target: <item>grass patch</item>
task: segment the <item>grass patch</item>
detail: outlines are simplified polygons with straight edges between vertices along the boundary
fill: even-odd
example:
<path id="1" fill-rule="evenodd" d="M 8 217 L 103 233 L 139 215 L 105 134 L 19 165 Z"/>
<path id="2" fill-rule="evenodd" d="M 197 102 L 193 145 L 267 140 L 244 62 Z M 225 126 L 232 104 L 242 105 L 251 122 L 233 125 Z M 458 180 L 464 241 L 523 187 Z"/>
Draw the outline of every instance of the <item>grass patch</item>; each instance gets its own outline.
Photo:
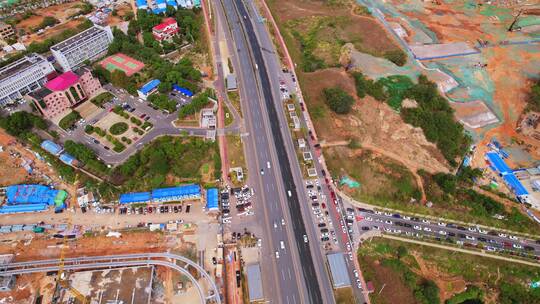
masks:
<path id="1" fill-rule="evenodd" d="M 419 199 L 421 194 L 417 187 L 414 177 L 407 168 L 385 157 L 376 155 L 368 150 L 359 152 L 354 156 L 349 155 L 350 149 L 343 147 L 332 147 L 324 150 L 325 159 L 329 169 L 338 180 L 343 176 L 348 176 L 361 184 L 359 188 L 350 189 L 346 187 L 342 189 L 351 195 L 351 196 L 360 201 L 378 202 L 383 205 L 390 202 L 395 202 L 400 203 L 409 202 L 412 198 Z"/>
<path id="2" fill-rule="evenodd" d="M 129 128 L 129 126 L 124 122 L 119 122 L 114 124 L 109 128 L 109 132 L 113 135 L 120 135 L 126 132 Z"/>
<path id="3" fill-rule="evenodd" d="M 369 242 L 364 242 L 358 252 L 359 260 L 367 280 L 373 281 L 376 292 L 369 295 L 373 303 L 394 303 L 389 301 L 393 295 L 384 291 L 379 296 L 378 292 L 384 283 L 391 293 L 395 285 L 408 285 L 406 276 L 397 274 L 411 272 L 416 276 L 424 275 L 418 271 L 416 259 L 410 254 L 418 255 L 425 263 L 430 265 L 430 275 L 443 278 L 455 277 L 455 280 L 446 280 L 440 281 L 443 286 L 442 290 L 449 294 L 449 300 L 445 303 L 462 303 L 466 300 L 486 300 L 484 296 L 489 295 L 491 300 L 497 303 L 540 303 L 540 293 L 533 289 L 526 287 L 531 281 L 537 281 L 540 276 L 540 268 L 523 265 L 436 248 L 414 244 L 405 243 L 381 238 L 377 238 Z M 391 278 L 387 281 L 380 280 L 377 274 L 387 272 L 380 265 L 390 268 L 399 281 L 391 284 Z M 399 247 L 405 247 L 408 254 L 400 259 L 395 258 Z M 467 291 L 463 292 L 457 287 L 458 283 L 467 286 Z M 388 248 L 384 253 L 377 249 L 382 247 Z"/>
<path id="4" fill-rule="evenodd" d="M 224 119 L 225 127 L 231 125 L 234 121 L 233 115 L 232 114 L 226 104 L 225 103 L 223 107 L 224 113 Z"/>
<path id="5" fill-rule="evenodd" d="M 238 167 L 242 167 L 244 176 L 244 182 L 246 179 L 247 167 L 243 148 L 243 144 L 240 135 L 226 135 L 227 152 L 227 156 L 229 164 L 231 168 Z M 232 181 L 236 184 L 241 184 L 236 179 L 236 175 L 233 171 L 230 175 Z"/>
<path id="6" fill-rule="evenodd" d="M 68 114 L 59 121 L 59 125 L 62 129 L 66 130 L 74 126 L 77 121 L 82 118 L 81 117 L 80 114 L 76 111 L 73 110 L 73 111 Z"/>
<path id="7" fill-rule="evenodd" d="M 336 290 L 335 289 L 334 295 L 335 293 L 336 304 L 354 304 L 355 302 L 352 288 L 351 287 L 347 287 L 345 288 L 340 288 Z"/>
<path id="8" fill-rule="evenodd" d="M 114 98 L 114 95 L 109 92 L 103 92 L 90 100 L 93 104 L 99 107 L 100 107 L 104 106 L 102 105 L 110 101 Z"/>
<path id="9" fill-rule="evenodd" d="M 239 114 L 241 117 L 242 115 L 241 107 L 240 103 L 240 99 L 238 91 L 233 91 L 235 92 L 227 92 L 228 98 L 230 102 L 231 102 L 233 106 Z"/>

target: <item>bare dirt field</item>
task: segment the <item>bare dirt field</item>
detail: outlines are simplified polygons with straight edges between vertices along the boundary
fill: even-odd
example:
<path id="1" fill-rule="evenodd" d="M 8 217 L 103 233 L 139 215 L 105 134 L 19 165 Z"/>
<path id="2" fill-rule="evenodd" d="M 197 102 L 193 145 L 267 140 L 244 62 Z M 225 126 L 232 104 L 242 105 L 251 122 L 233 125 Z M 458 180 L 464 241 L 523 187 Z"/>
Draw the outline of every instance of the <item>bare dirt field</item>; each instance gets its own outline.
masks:
<path id="1" fill-rule="evenodd" d="M 385 155 L 407 165 L 414 173 L 419 169 L 423 169 L 429 172 L 447 172 L 448 168 L 441 154 L 434 145 L 426 140 L 421 130 L 403 122 L 399 114 L 394 111 L 387 105 L 368 97 L 361 99 L 356 98 L 356 103 L 350 115 L 337 115 L 327 108 L 324 102 L 323 89 L 327 87 L 339 86 L 348 92 L 351 96 L 355 96 L 355 90 L 353 80 L 342 69 L 327 69 L 311 73 L 302 74 L 302 80 L 303 91 L 320 140 L 329 143 L 333 141 L 340 141 L 353 139 L 357 140 L 360 146 L 372 147 L 387 152 Z"/>

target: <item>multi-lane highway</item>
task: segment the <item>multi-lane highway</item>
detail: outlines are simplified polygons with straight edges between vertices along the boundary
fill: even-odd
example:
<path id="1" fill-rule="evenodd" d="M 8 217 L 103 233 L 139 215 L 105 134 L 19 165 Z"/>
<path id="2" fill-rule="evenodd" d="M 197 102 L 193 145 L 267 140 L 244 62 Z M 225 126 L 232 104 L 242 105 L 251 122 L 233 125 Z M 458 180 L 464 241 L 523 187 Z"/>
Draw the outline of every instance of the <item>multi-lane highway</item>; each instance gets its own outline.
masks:
<path id="1" fill-rule="evenodd" d="M 422 218 L 363 209 L 357 209 L 357 218 L 360 232 L 365 232 L 371 230 L 377 230 L 383 233 L 393 234 L 413 238 L 424 238 L 437 240 L 466 247 L 474 247 L 481 248 L 488 252 L 503 252 L 514 255 L 531 256 L 533 255 L 540 256 L 540 245 L 536 240 L 532 240 L 509 234 L 502 232 L 487 230 L 474 226 L 464 226 L 443 221 L 437 222 Z"/>

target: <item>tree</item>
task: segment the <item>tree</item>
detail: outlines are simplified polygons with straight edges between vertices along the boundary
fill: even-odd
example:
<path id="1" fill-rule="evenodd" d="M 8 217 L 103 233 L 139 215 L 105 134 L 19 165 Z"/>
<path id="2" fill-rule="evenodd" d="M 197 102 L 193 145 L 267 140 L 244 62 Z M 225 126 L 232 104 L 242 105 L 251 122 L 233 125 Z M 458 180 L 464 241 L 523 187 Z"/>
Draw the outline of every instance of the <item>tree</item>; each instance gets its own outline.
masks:
<path id="1" fill-rule="evenodd" d="M 0 118 L 0 126 L 4 129 L 10 134 L 16 136 L 20 136 L 25 133 L 31 130 L 32 126 L 41 129 L 46 129 L 47 125 L 45 121 L 40 117 L 24 111 L 20 111 L 12 114 L 4 118 Z"/>
<path id="2" fill-rule="evenodd" d="M 406 247 L 402 245 L 398 246 L 396 253 L 397 254 L 397 258 L 400 259 L 408 255 L 408 251 Z"/>
<path id="3" fill-rule="evenodd" d="M 123 88 L 126 88 L 129 82 L 129 80 L 124 71 L 116 69 L 111 73 L 111 83 L 115 86 Z"/>
<path id="4" fill-rule="evenodd" d="M 345 114 L 349 113 L 352 108 L 354 101 L 353 97 L 346 93 L 345 91 L 338 87 L 332 88 L 327 88 L 323 90 L 323 92 L 325 97 L 326 103 L 332 110 L 338 114 Z"/>

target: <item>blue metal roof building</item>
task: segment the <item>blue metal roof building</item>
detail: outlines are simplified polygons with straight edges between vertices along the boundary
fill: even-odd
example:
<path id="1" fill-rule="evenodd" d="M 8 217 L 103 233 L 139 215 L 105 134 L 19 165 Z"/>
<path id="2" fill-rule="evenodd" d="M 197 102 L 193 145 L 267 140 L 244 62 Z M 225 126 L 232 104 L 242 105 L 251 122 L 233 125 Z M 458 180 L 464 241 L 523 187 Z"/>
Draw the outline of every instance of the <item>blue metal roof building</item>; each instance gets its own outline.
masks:
<path id="1" fill-rule="evenodd" d="M 512 171 L 500 156 L 495 152 L 491 151 L 485 154 L 490 164 L 496 172 L 497 171 L 499 174 L 504 175 L 510 173 L 512 173 Z"/>
<path id="2" fill-rule="evenodd" d="M 528 195 L 529 193 L 522 184 L 513 173 L 511 174 L 507 174 L 503 176 L 503 178 L 506 183 L 514 192 L 516 196 L 519 196 Z"/>
<path id="3" fill-rule="evenodd" d="M 216 188 L 209 188 L 208 190 L 207 188 L 206 199 L 206 210 L 209 211 L 216 211 L 219 209 L 218 206 L 218 189 Z"/>
<path id="4" fill-rule="evenodd" d="M 166 0 L 155 0 L 155 2 L 157 6 L 157 8 L 166 8 Z"/>
<path id="5" fill-rule="evenodd" d="M 177 2 L 174 0 L 166 0 L 167 5 L 170 6 L 171 6 L 176 8 L 177 6 Z"/>
<path id="6" fill-rule="evenodd" d="M 50 188 L 46 186 L 40 185 L 13 185 L 7 187 L 6 191 L 7 201 L 7 205 L 18 205 L 39 204 L 54 205 L 56 196 L 57 196 L 59 191 Z"/>
<path id="7" fill-rule="evenodd" d="M 47 204 L 28 204 L 26 205 L 5 205 L 1 207 L 0 208 L 0 214 L 25 213 L 23 212 L 38 212 L 47 210 L 48 206 Z"/>
<path id="8" fill-rule="evenodd" d="M 162 202 L 171 201 L 200 198 L 201 194 L 201 190 L 199 185 L 193 185 L 189 185 L 165 188 L 156 189 L 152 191 L 152 198 L 154 202 Z"/>
<path id="9" fill-rule="evenodd" d="M 157 89 L 160 83 L 161 83 L 160 80 L 156 79 L 150 81 L 144 85 L 138 90 L 138 94 L 142 99 L 146 100 L 147 97 L 154 92 L 158 90 Z M 162 10 L 165 11 L 165 10 L 166 9 Z"/>
<path id="10" fill-rule="evenodd" d="M 77 160 L 72 156 L 71 155 L 66 153 L 62 153 L 59 157 L 60 160 L 66 164 L 70 165 L 74 165 L 74 164 Z"/>
<path id="11" fill-rule="evenodd" d="M 132 192 L 134 193 L 129 193 L 121 194 L 119 199 L 119 203 L 121 204 L 140 203 L 146 203 L 151 202 L 151 193 L 149 192 Z"/>
<path id="12" fill-rule="evenodd" d="M 137 0 L 136 3 L 137 8 L 140 9 L 148 9 L 148 4 L 146 0 Z"/>
<path id="13" fill-rule="evenodd" d="M 44 140 L 41 144 L 40 146 L 45 150 L 50 153 L 54 155 L 57 155 L 61 153 L 63 149 L 62 148 L 61 146 L 49 140 Z"/>
<path id="14" fill-rule="evenodd" d="M 177 84 L 173 84 L 173 90 L 177 91 L 184 95 L 188 97 L 192 97 L 194 94 L 194 93 L 187 89 L 179 86 Z"/>

